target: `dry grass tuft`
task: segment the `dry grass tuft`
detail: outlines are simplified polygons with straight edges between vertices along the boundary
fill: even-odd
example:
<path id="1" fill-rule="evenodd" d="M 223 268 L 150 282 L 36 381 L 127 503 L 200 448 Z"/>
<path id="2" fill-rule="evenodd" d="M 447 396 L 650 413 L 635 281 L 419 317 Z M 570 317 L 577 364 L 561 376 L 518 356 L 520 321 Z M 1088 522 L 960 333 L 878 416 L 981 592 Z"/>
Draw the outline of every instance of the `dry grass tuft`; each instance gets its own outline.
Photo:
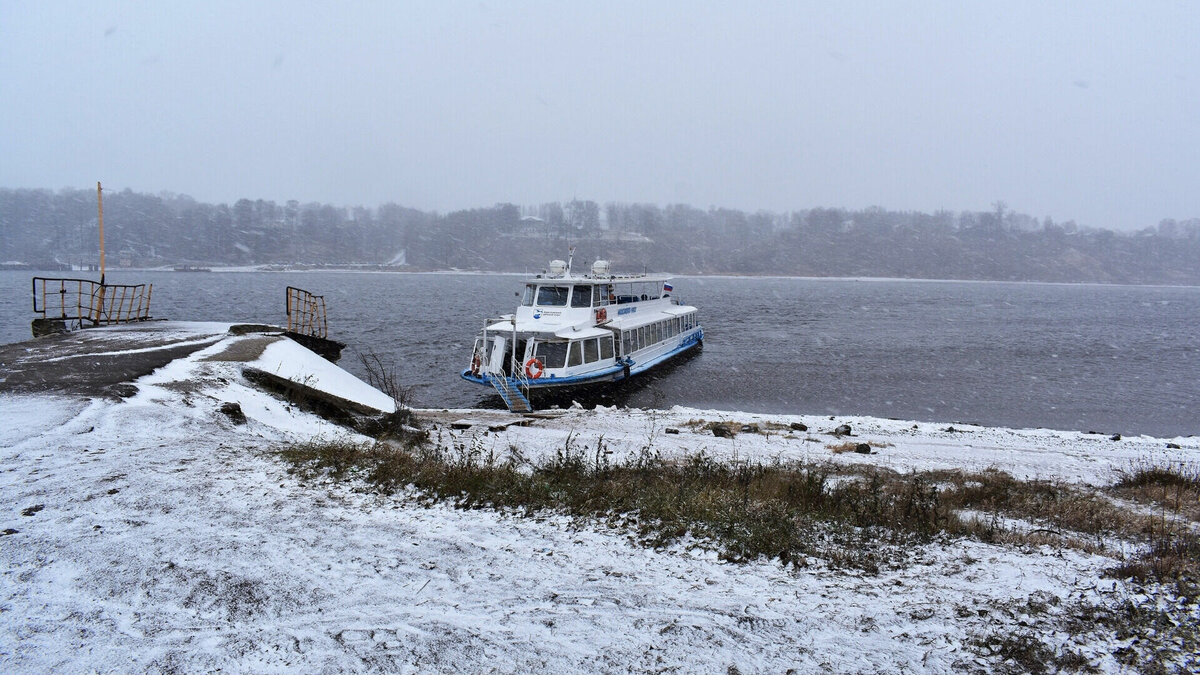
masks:
<path id="1" fill-rule="evenodd" d="M 1179 596 L 1195 598 L 1200 594 L 1200 536 L 1195 525 L 1200 521 L 1200 470 L 1194 465 L 1179 463 L 1160 465 L 1149 462 L 1138 462 L 1109 489 L 1114 495 L 1150 507 L 1151 515 L 1142 515 L 1140 531 L 1148 542 L 1142 554 L 1108 570 L 1109 576 L 1134 579 L 1143 582 L 1173 583 Z"/>
<path id="2" fill-rule="evenodd" d="M 968 473 L 957 471 L 933 472 L 934 476 L 946 487 L 944 499 L 956 509 L 968 509 L 994 515 L 998 518 L 1014 518 L 1037 524 L 1056 531 L 1067 531 L 1095 536 L 1120 533 L 1138 528 L 1129 522 L 1135 515 L 1121 509 L 1104 497 L 1066 483 L 1042 480 L 1021 481 L 1002 471 L 991 469 L 982 472 Z M 985 539 L 989 538 L 986 532 L 975 531 Z"/>
<path id="3" fill-rule="evenodd" d="M 1148 462 L 1139 462 L 1125 472 L 1112 488 L 1112 493 L 1117 496 L 1157 508 L 1163 513 L 1168 513 L 1194 522 L 1200 522 L 1200 467 L 1194 464 L 1174 463 L 1159 465 Z"/>
<path id="4" fill-rule="evenodd" d="M 462 446 L 445 450 L 428 444 L 308 444 L 280 452 L 301 477 L 361 478 L 385 493 L 413 485 L 422 500 L 450 502 L 462 508 L 500 508 L 523 512 L 553 510 L 633 529 L 647 546 L 668 546 L 688 536 L 715 546 L 724 560 L 743 561 L 766 557 L 801 566 L 808 556 L 872 572 L 891 565 L 905 555 L 904 546 L 926 540 L 950 526 L 955 517 L 939 499 L 937 488 L 921 475 L 874 471 L 855 481 L 831 482 L 826 467 L 787 463 L 761 464 L 719 462 L 702 453 L 669 462 L 648 450 L 632 461 L 612 465 L 601 438 L 593 445 L 580 445 L 570 439 L 552 458 L 537 464 L 526 463 L 515 450 L 501 456 Z"/>

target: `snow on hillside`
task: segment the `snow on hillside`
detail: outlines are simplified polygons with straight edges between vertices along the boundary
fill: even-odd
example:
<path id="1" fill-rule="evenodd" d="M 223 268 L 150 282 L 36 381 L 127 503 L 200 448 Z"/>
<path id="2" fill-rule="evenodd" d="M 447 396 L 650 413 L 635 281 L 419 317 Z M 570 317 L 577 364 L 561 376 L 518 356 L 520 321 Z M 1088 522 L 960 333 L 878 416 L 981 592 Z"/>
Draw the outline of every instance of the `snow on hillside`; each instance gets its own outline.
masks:
<path id="1" fill-rule="evenodd" d="M 1074 603 L 1137 596 L 1121 582 L 1099 579 L 1110 558 L 1048 547 L 1015 548 L 962 540 L 928 545 L 915 552 L 913 565 L 871 576 L 818 564 L 797 571 L 772 562 L 729 564 L 698 548 L 645 549 L 618 532 L 556 516 L 524 518 L 489 511 L 420 506 L 405 495 L 380 497 L 353 483 L 300 484 L 271 451 L 291 442 L 355 436 L 252 387 L 239 375 L 242 364 L 219 360 L 238 338 L 229 337 L 140 379 L 137 394 L 123 401 L 44 395 L 0 395 L 0 529 L 10 533 L 0 537 L 0 666 L 5 672 L 118 670 L 247 671 L 385 670 L 399 672 L 788 672 L 944 672 L 997 666 L 966 646 L 973 639 L 1036 628 L 1024 608 L 1032 601 L 1062 613 Z M 1111 440 L 1080 434 L 974 428 L 949 433 L 936 426 L 857 418 L 769 417 L 783 424 L 803 420 L 809 432 L 743 433 L 726 440 L 687 426 L 690 419 L 766 422 L 767 416 L 681 409 L 662 411 L 578 410 L 498 432 L 488 428 L 512 417 L 492 411 L 428 411 L 444 441 L 518 447 L 531 456 L 548 453 L 571 439 L 628 454 L 649 443 L 665 453 L 868 462 L 896 468 L 1000 466 L 1017 474 L 1099 483 L 1141 457 L 1195 458 L 1197 441 L 1183 438 L 1169 456 L 1162 439 Z M 1110 634 L 1071 636 L 1050 636 L 1107 672 L 1120 669 L 1110 654 L 1122 644 Z M 830 455 L 824 431 L 849 422 L 857 439 L 893 444 L 872 455 Z M 249 421 L 239 426 L 217 410 L 236 401 Z M 462 430 L 449 427 L 463 419 L 486 422 Z"/>

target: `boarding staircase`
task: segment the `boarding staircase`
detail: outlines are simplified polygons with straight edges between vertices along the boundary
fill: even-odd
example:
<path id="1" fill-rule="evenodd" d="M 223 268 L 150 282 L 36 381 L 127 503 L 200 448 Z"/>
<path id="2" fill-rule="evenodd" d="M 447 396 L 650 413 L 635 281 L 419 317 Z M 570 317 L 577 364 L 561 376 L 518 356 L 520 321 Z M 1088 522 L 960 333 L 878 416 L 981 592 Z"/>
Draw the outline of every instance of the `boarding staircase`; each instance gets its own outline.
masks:
<path id="1" fill-rule="evenodd" d="M 510 411 L 524 413 L 533 411 L 532 406 L 526 395 L 522 393 L 519 387 L 515 385 L 516 380 L 500 374 L 487 376 L 489 381 L 501 397 Z"/>

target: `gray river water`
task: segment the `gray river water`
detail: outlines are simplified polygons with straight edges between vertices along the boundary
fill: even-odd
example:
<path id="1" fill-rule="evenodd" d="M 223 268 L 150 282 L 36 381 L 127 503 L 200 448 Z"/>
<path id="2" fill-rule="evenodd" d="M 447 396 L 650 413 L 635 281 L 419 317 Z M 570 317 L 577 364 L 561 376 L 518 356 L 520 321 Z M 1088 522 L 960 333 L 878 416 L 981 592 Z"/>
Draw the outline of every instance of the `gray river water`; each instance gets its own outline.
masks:
<path id="1" fill-rule="evenodd" d="M 656 376 L 609 393 L 594 402 L 642 407 L 686 406 L 771 413 L 863 415 L 919 420 L 1169 436 L 1200 434 L 1200 288 L 876 280 L 678 277 L 675 295 L 700 308 L 706 337 L 702 352 Z M 401 381 L 414 388 L 417 403 L 431 407 L 499 406 L 498 399 L 457 377 L 468 361 L 471 339 L 485 317 L 513 311 L 522 277 L 507 275 L 343 273 L 339 272 L 115 272 L 108 276 L 111 283 L 154 283 L 152 314 L 158 318 L 284 323 L 284 289 L 290 284 L 326 296 L 331 337 L 350 344 L 341 365 L 361 375 L 355 351 L 372 351 L 396 366 Z M 29 338 L 32 272 L 0 272 L 0 342 L 13 342 Z"/>

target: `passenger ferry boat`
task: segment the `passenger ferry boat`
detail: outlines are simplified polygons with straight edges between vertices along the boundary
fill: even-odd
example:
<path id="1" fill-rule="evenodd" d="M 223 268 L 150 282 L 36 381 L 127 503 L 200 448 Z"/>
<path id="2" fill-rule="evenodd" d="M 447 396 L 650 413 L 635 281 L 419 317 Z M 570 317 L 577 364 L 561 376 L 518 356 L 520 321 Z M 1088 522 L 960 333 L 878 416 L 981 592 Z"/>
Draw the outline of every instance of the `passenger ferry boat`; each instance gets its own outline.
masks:
<path id="1" fill-rule="evenodd" d="M 613 275 L 608 261 L 596 260 L 589 275 L 572 275 L 571 254 L 566 261 L 552 260 L 547 272 L 526 280 L 521 303 L 515 313 L 488 320 L 481 334 L 475 340 L 469 367 L 460 374 L 467 381 L 495 388 L 511 411 L 532 411 L 529 396 L 532 390 L 573 387 L 626 380 L 702 344 L 703 332 L 695 307 L 679 303 L 668 275 Z"/>

